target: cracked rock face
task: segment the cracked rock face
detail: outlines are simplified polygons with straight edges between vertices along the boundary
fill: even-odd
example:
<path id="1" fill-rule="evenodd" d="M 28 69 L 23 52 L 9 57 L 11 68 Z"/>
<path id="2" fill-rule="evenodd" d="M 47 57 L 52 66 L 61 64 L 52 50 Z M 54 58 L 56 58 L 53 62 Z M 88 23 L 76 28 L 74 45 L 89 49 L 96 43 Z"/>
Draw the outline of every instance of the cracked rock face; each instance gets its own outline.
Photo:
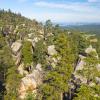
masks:
<path id="1" fill-rule="evenodd" d="M 33 75 L 29 75 L 27 76 L 23 78 L 22 78 L 20 86 L 19 93 L 20 96 L 18 96 L 22 99 L 24 99 L 26 95 L 28 90 L 34 91 L 36 89 L 37 85 L 36 81 L 33 79 L 35 78 L 31 76 Z"/>
<path id="2" fill-rule="evenodd" d="M 99 58 L 95 48 L 91 47 L 93 46 L 91 45 L 84 51 L 88 54 L 92 52 L 95 52 L 96 53 L 96 57 Z"/>
<path id="3" fill-rule="evenodd" d="M 74 73 L 74 75 L 76 79 L 80 79 L 81 83 L 85 83 L 86 84 L 87 83 L 87 79 L 83 76 L 82 75 L 77 73 L 77 71 L 82 71 L 84 67 L 86 64 L 85 60 L 83 59 L 87 57 L 80 55 L 79 56 L 79 60 L 76 66 Z M 91 45 L 87 48 L 86 48 L 85 52 L 88 54 L 92 52 L 95 52 L 96 54 L 95 58 L 96 57 L 98 60 L 98 55 L 95 48 L 91 47 L 93 46 Z M 100 69 L 100 64 L 97 64 L 96 68 L 97 68 L 99 72 Z M 100 82 L 100 78 L 98 76 L 96 79 L 99 84 Z M 90 85 L 90 86 L 94 85 L 93 81 Z"/>
<path id="4" fill-rule="evenodd" d="M 42 76 L 43 70 L 42 72 L 41 64 L 37 64 L 36 68 L 34 69 L 32 73 L 27 75 L 23 78 L 22 77 L 19 89 L 19 98 L 21 99 L 25 99 L 28 89 L 29 90 L 33 92 L 36 91 L 37 86 L 41 84 L 42 82 L 42 78 L 43 74 Z"/>
<path id="5" fill-rule="evenodd" d="M 17 54 L 21 48 L 22 46 L 23 45 L 19 42 L 14 42 L 11 46 L 12 52 L 15 54 Z"/>

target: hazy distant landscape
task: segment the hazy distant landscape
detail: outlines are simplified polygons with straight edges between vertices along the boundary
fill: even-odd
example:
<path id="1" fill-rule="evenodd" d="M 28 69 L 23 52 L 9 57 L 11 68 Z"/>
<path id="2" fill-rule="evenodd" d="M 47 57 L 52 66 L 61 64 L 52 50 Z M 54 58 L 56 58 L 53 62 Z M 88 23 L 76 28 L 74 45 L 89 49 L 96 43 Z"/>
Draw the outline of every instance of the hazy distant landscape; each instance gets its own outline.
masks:
<path id="1" fill-rule="evenodd" d="M 93 34 L 100 35 L 100 24 L 96 23 L 98 24 L 95 23 L 93 24 L 76 24 L 72 25 L 74 24 L 67 25 L 63 24 L 65 25 L 61 25 L 61 27 L 73 30 L 78 30 L 82 32 L 85 32 Z"/>

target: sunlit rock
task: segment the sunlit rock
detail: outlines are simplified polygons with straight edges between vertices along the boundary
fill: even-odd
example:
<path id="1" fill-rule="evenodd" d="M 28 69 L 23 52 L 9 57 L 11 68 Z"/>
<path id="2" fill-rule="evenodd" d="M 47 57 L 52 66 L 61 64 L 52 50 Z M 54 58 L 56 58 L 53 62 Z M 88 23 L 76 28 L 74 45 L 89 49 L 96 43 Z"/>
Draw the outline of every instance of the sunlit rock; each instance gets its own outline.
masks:
<path id="1" fill-rule="evenodd" d="M 48 46 L 48 53 L 51 57 L 52 56 L 57 54 L 57 51 L 55 49 L 55 45 L 50 45 L 52 46 Z"/>
<path id="2" fill-rule="evenodd" d="M 17 70 L 18 70 L 19 74 L 23 76 L 24 75 L 28 75 L 28 70 L 27 72 L 24 68 L 24 64 L 23 63 L 21 64 L 20 65 Z"/>
<path id="3" fill-rule="evenodd" d="M 75 72 L 79 70 L 82 70 L 85 64 L 86 64 L 84 60 L 84 58 L 87 58 L 85 56 L 79 55 L 79 59 L 75 69 Z"/>
<path id="4" fill-rule="evenodd" d="M 35 81 L 33 76 L 31 75 L 33 74 L 30 74 L 26 76 L 27 77 L 22 78 L 19 90 L 19 97 L 22 99 L 24 99 L 26 96 L 28 89 L 30 91 L 34 91 L 36 89 L 37 85 L 36 81 Z"/>
<path id="5" fill-rule="evenodd" d="M 36 68 L 34 69 L 32 73 L 27 75 L 23 78 L 22 77 L 19 89 L 19 96 L 21 99 L 25 99 L 26 95 L 28 90 L 32 92 L 32 94 L 35 90 L 36 91 L 37 86 L 41 84 L 42 82 L 43 72 L 41 66 L 41 64 L 37 64 Z M 23 73 L 23 72 L 24 71 L 20 72 Z"/>
<path id="6" fill-rule="evenodd" d="M 12 52 L 16 55 L 20 50 L 22 46 L 21 42 L 17 41 L 15 42 L 11 45 Z"/>
<path id="7" fill-rule="evenodd" d="M 96 52 L 96 49 L 93 48 L 91 44 L 88 48 L 86 48 L 85 52 L 88 54 L 92 52 Z"/>

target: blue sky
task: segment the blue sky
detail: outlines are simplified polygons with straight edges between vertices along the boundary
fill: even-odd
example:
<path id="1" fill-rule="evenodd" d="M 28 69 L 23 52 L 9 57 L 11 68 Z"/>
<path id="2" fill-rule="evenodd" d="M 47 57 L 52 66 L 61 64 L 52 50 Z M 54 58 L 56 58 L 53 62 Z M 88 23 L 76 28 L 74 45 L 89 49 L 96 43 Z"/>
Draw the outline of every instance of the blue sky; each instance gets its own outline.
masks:
<path id="1" fill-rule="evenodd" d="M 100 22 L 100 0 L 0 0 L 0 8 L 2 9 L 6 9 L 4 10 L 10 9 L 14 12 L 20 12 L 22 15 L 32 19 L 35 19 L 39 21 L 44 21 L 48 19 L 50 19 L 54 22 L 63 23 L 68 23 L 85 22 L 89 22 L 87 23 L 92 22 L 90 23 L 95 22 Z"/>

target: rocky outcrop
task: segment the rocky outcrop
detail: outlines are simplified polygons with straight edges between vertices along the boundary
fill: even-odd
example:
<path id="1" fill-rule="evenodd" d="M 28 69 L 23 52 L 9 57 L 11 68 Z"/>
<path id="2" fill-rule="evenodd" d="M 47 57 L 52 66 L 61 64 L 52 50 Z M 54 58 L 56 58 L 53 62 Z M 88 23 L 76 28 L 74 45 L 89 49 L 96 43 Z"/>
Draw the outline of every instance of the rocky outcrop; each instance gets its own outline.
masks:
<path id="1" fill-rule="evenodd" d="M 94 52 L 95 53 L 97 58 L 98 58 L 98 55 L 95 48 L 91 47 L 93 46 L 91 45 L 87 48 L 86 48 L 85 52 L 88 54 L 92 52 Z"/>
<path id="2" fill-rule="evenodd" d="M 78 74 L 77 75 L 77 71 L 82 70 L 83 69 L 85 64 L 86 64 L 84 60 L 84 58 L 87 58 L 85 56 L 79 55 L 79 60 L 75 69 L 74 74 L 75 80 L 79 80 L 83 83 L 87 83 L 87 79 L 82 76 Z"/>
<path id="3" fill-rule="evenodd" d="M 46 59 L 47 63 L 53 67 L 54 68 L 55 68 L 58 62 L 58 61 L 62 58 L 58 57 L 47 56 Z"/>
<path id="4" fill-rule="evenodd" d="M 19 41 L 14 42 L 11 46 L 12 51 L 16 56 L 17 54 L 21 48 L 22 46 L 21 42 Z"/>
<path id="5" fill-rule="evenodd" d="M 55 48 L 55 45 L 52 45 L 48 46 L 47 50 L 48 56 L 46 56 L 46 60 L 48 64 L 49 65 L 53 67 L 54 68 L 55 68 L 58 62 L 61 58 L 58 56 L 57 57 L 57 52 Z"/>
<path id="6" fill-rule="evenodd" d="M 92 46 L 91 44 L 88 48 L 87 47 L 85 51 L 88 55 L 90 52 L 96 52 L 96 51 Z"/>
<path id="7" fill-rule="evenodd" d="M 17 69 L 19 74 L 23 76 L 24 75 L 28 75 L 30 73 L 28 71 L 24 69 L 24 64 L 23 63 L 19 65 L 18 69 Z"/>
<path id="8" fill-rule="evenodd" d="M 37 87 L 36 82 L 34 79 L 34 76 L 33 78 L 31 74 L 29 75 L 28 75 L 21 80 L 21 82 L 19 92 L 19 96 L 20 94 L 19 98 L 24 99 L 27 94 L 28 90 L 30 91 L 31 89 L 32 93 L 36 88 Z"/>
<path id="9" fill-rule="evenodd" d="M 85 64 L 86 64 L 84 60 L 84 58 L 87 58 L 85 56 L 79 55 L 79 60 L 75 69 L 75 73 L 74 71 L 75 74 L 78 70 L 82 70 Z"/>
<path id="10" fill-rule="evenodd" d="M 25 98 L 28 91 L 34 92 L 35 91 L 36 91 L 37 86 L 41 84 L 42 83 L 43 71 L 41 67 L 41 64 L 37 64 L 36 68 L 34 69 L 32 73 L 27 75 L 23 78 L 21 80 L 19 91 L 19 95 L 20 99 L 24 99 Z"/>
<path id="11" fill-rule="evenodd" d="M 35 48 L 36 43 L 40 40 L 41 40 L 41 37 L 35 37 L 32 39 L 27 39 L 25 40 L 31 42 L 33 47 Z"/>
<path id="12" fill-rule="evenodd" d="M 12 52 L 12 56 L 15 62 L 15 65 L 19 65 L 21 61 L 21 49 L 22 45 L 21 41 L 18 41 L 14 42 L 11 46 Z"/>
<path id="13" fill-rule="evenodd" d="M 83 76 L 76 72 L 81 71 L 82 71 L 82 70 L 86 64 L 85 60 L 83 60 L 87 57 L 80 55 L 79 56 L 79 60 L 77 64 L 74 72 L 75 80 L 79 80 L 78 79 L 82 82 L 80 83 L 87 83 L 87 79 L 83 77 Z M 98 60 L 99 58 L 95 48 L 91 47 L 93 46 L 91 44 L 88 48 L 87 47 L 85 51 L 88 55 L 89 54 L 92 52 L 93 52 L 96 54 L 94 55 Z M 97 63 L 96 69 L 97 68 L 99 72 L 100 68 L 100 64 Z M 99 79 L 98 76 L 97 78 Z"/>
<path id="14" fill-rule="evenodd" d="M 17 54 L 17 55 L 12 54 L 13 60 L 15 61 L 15 65 L 19 65 L 21 61 L 21 54 L 20 50 Z"/>
<path id="15" fill-rule="evenodd" d="M 48 47 L 48 53 L 51 57 L 52 56 L 57 54 L 57 51 L 55 49 L 55 45 L 51 45 L 49 46 Z"/>

